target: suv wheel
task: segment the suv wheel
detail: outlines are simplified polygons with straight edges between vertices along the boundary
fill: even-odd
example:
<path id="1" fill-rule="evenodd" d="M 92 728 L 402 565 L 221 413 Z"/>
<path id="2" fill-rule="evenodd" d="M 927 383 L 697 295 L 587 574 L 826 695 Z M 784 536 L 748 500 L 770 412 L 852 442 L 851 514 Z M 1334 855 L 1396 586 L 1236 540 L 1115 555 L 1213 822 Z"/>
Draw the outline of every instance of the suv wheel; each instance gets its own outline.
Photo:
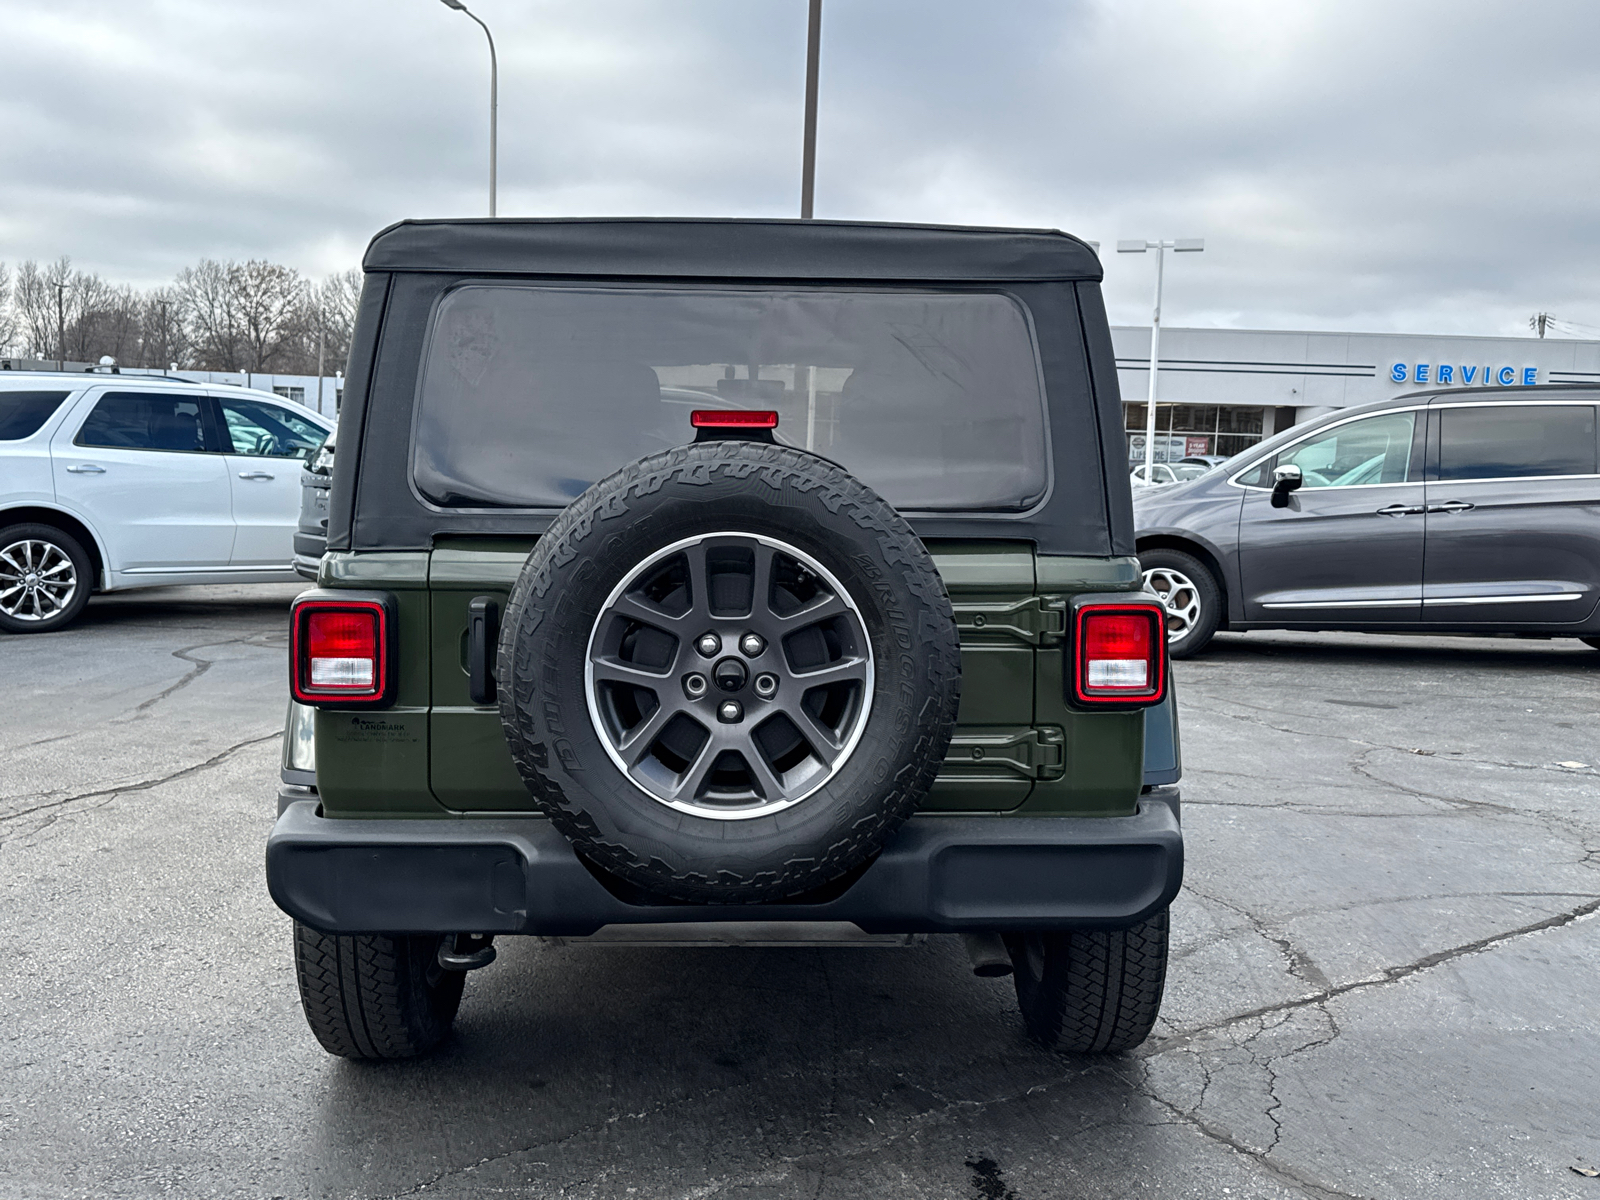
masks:
<path id="1" fill-rule="evenodd" d="M 1221 590 L 1209 569 L 1194 556 L 1176 550 L 1161 548 L 1139 553 L 1144 584 L 1160 598 L 1167 612 L 1168 650 L 1172 659 L 1196 656 L 1208 645 L 1217 629 L 1221 618 Z"/>
<path id="2" fill-rule="evenodd" d="M 0 630 L 13 633 L 37 633 L 58 630 L 77 618 L 86 604 L 92 587 L 93 573 L 88 555 L 77 540 L 54 526 L 27 522 L 0 529 Z"/>
<path id="3" fill-rule="evenodd" d="M 1152 1030 L 1162 1000 L 1168 953 L 1168 911 L 1164 909 L 1139 925 L 1116 931 L 1073 931 L 1006 935 L 1005 942 L 1012 960 L 1018 1001 L 1028 1033 L 1041 1044 L 1069 1053 L 1115 1053 L 1140 1045 Z"/>
<path id="4" fill-rule="evenodd" d="M 450 1030 L 462 995 L 464 974 L 440 968 L 437 957 L 443 936 L 332 935 L 294 923 L 295 965 L 302 1005 L 311 1030 L 328 1053 L 352 1059 L 391 1059 L 418 1056 L 434 1048 Z"/>
<path id="5" fill-rule="evenodd" d="M 791 897 L 822 887 L 868 862 L 926 793 L 947 750 L 959 696 L 959 645 L 943 582 L 919 539 L 889 504 L 830 461 L 789 447 L 725 440 L 649 457 L 598 483 L 571 505 L 535 546 L 510 597 L 499 657 L 501 718 L 514 759 L 538 805 L 592 865 L 651 893 L 683 900 L 742 903 Z"/>

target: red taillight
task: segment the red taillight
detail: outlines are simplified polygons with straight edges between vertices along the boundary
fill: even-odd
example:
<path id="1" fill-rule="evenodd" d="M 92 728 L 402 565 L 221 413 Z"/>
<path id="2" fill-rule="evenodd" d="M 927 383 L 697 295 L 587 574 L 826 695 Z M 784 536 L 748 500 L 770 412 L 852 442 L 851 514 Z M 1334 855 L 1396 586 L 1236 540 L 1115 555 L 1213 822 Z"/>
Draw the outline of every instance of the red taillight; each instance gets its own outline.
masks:
<path id="1" fill-rule="evenodd" d="M 691 415 L 691 425 L 698 429 L 775 429 L 778 424 L 778 412 L 769 410 L 692 410 Z"/>
<path id="2" fill-rule="evenodd" d="M 1085 605 L 1076 613 L 1074 688 L 1077 700 L 1089 704 L 1154 704 L 1165 697 L 1165 612 L 1157 605 L 1134 604 Z"/>
<path id="3" fill-rule="evenodd" d="M 292 694 L 297 701 L 308 704 L 383 701 L 388 689 L 387 638 L 388 617 L 383 604 L 377 601 L 350 602 L 307 600 L 294 607 L 291 631 Z"/>

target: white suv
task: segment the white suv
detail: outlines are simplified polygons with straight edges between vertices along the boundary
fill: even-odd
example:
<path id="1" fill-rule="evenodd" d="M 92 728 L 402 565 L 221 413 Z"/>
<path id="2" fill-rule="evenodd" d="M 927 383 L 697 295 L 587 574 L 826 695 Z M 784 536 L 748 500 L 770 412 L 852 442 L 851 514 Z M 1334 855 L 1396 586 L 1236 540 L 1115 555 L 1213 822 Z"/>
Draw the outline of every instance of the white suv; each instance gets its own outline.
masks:
<path id="1" fill-rule="evenodd" d="M 327 419 L 264 392 L 145 376 L 8 372 L 0 376 L 0 632 L 42 632 L 60 628 L 79 616 L 91 592 L 171 584 L 293 581 L 292 540 L 298 516 L 301 466 L 333 429 Z"/>

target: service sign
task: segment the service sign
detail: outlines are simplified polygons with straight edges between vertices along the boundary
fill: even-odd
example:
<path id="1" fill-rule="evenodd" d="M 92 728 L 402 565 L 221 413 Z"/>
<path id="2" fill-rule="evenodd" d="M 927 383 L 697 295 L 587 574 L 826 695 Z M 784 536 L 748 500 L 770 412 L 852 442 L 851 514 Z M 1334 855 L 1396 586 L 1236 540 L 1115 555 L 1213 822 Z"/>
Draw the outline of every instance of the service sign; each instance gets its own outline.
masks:
<path id="1" fill-rule="evenodd" d="M 1396 363 L 1391 367 L 1390 376 L 1392 382 L 1454 386 L 1518 385 L 1533 386 L 1538 383 L 1538 368 L 1533 366 L 1518 367 L 1506 366 L 1413 363 Z"/>

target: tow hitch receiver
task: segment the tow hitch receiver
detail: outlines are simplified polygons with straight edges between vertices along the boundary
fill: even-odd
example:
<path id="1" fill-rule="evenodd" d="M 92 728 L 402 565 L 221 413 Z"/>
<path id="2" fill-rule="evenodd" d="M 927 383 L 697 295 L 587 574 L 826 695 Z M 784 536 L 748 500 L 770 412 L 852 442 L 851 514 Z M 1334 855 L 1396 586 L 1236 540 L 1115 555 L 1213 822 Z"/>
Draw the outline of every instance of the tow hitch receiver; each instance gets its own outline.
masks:
<path id="1" fill-rule="evenodd" d="M 497 952 L 493 944 L 493 936 L 480 934 L 456 934 L 441 941 L 437 957 L 439 967 L 448 971 L 468 972 L 488 966 L 496 959 Z"/>

